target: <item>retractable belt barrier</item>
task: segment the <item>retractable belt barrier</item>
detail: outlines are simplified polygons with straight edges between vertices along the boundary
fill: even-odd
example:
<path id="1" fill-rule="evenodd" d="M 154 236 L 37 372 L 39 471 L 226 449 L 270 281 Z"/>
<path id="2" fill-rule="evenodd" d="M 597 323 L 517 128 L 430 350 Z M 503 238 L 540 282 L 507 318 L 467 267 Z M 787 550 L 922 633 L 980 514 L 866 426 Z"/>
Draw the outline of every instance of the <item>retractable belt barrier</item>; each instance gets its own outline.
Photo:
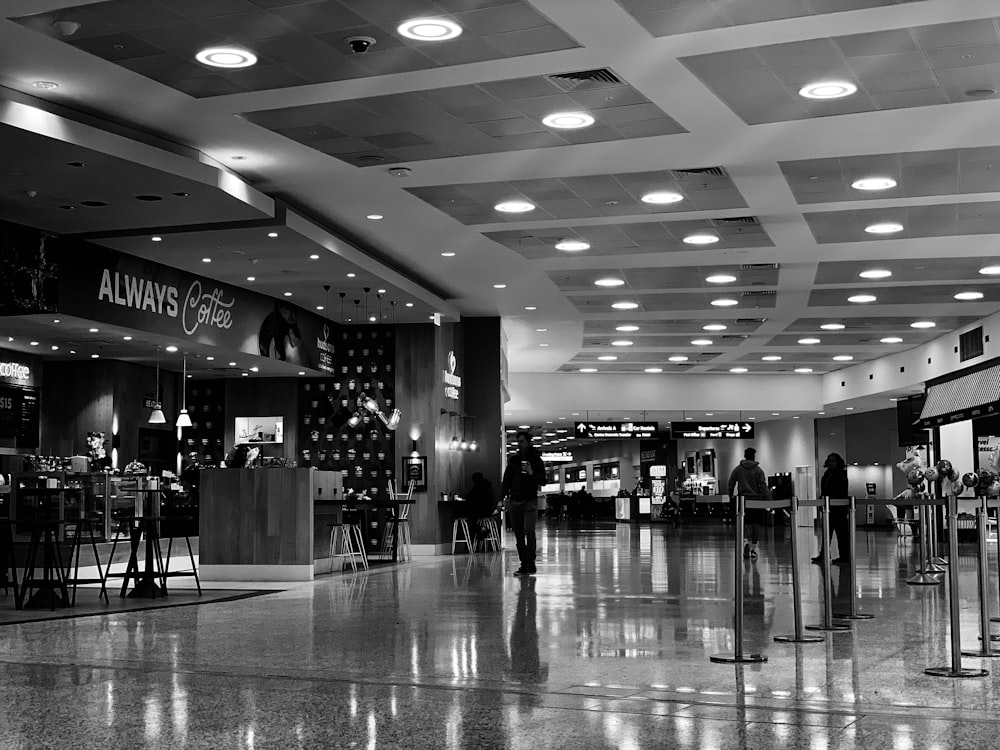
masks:
<path id="1" fill-rule="evenodd" d="M 995 639 L 990 633 L 989 596 L 988 543 L 988 502 L 986 497 L 982 497 L 977 504 L 976 513 L 976 525 L 978 541 L 978 569 L 977 574 L 980 605 L 980 650 L 963 650 L 962 655 L 984 658 L 991 658 L 1000 657 L 1000 651 L 992 648 L 991 641 Z"/>
<path id="2" fill-rule="evenodd" d="M 792 567 L 793 613 L 794 633 L 790 635 L 779 635 L 774 637 L 775 642 L 784 643 L 820 643 L 825 642 L 825 638 L 821 636 L 808 635 L 804 633 L 801 606 L 801 585 L 799 575 L 798 527 L 797 520 L 799 503 L 797 498 L 792 497 L 789 513 L 790 520 Z"/>
<path id="3" fill-rule="evenodd" d="M 822 533 L 823 543 L 822 547 L 823 555 L 822 566 L 824 574 L 824 598 L 823 621 L 818 624 L 805 626 L 809 630 L 831 632 L 845 632 L 851 629 L 850 624 L 834 622 L 832 585 L 830 549 L 830 529 L 829 516 L 831 507 L 846 507 L 850 505 L 850 499 L 832 499 L 828 497 L 824 497 L 818 500 L 809 500 L 801 502 L 802 506 L 817 507 L 822 508 Z M 852 601 L 855 595 L 852 589 Z M 851 544 L 852 552 L 855 545 Z"/>

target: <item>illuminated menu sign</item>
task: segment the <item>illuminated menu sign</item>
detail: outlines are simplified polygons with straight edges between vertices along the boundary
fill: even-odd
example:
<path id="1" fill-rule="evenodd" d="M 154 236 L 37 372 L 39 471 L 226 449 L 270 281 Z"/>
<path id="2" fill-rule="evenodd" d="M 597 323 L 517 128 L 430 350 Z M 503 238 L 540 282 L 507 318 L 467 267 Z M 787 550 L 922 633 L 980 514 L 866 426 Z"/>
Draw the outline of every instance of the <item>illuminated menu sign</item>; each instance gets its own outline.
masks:
<path id="1" fill-rule="evenodd" d="M 658 422 L 575 422 L 575 436 L 579 439 L 614 439 L 651 438 L 658 432 Z"/>
<path id="2" fill-rule="evenodd" d="M 671 438 L 676 439 L 744 439 L 751 440 L 755 438 L 755 427 L 753 422 L 671 422 Z"/>

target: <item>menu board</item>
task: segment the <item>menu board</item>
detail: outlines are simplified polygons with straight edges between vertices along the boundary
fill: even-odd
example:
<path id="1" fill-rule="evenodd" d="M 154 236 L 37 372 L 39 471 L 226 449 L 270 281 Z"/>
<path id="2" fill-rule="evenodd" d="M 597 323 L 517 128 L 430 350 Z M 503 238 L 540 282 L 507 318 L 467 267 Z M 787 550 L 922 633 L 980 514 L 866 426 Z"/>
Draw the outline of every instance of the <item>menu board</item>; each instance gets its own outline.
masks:
<path id="1" fill-rule="evenodd" d="M 0 447 L 13 448 L 36 448 L 39 443 L 39 401 L 36 389 L 0 385 Z"/>

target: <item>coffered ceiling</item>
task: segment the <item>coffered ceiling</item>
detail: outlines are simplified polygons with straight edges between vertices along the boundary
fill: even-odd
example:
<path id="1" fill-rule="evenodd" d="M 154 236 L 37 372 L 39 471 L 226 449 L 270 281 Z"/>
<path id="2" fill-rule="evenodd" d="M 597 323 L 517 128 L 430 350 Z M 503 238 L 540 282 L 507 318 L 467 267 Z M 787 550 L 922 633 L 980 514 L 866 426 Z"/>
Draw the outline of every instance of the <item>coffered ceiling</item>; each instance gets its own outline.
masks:
<path id="1" fill-rule="evenodd" d="M 149 229 L 171 226 L 172 241 L 154 249 L 157 258 L 241 284 L 253 259 L 257 289 L 290 291 L 306 305 L 326 307 L 323 283 L 354 298 L 365 285 L 416 303 L 412 320 L 434 313 L 504 316 L 513 372 L 665 372 L 712 373 L 747 368 L 746 377 L 808 368 L 813 376 L 915 346 L 1000 310 L 1000 285 L 978 269 L 997 264 L 1000 219 L 1000 30 L 995 0 L 685 0 L 173 0 L 82 2 L 69 0 L 6 0 L 0 13 L 0 100 L 88 127 L 96 134 L 85 153 L 77 134 L 20 121 L 20 139 L 0 146 L 13 169 L 0 168 L 0 216 L 59 231 L 88 233 L 131 252 L 150 253 Z M 463 33 L 447 41 L 414 41 L 396 31 L 401 22 L 419 16 L 455 21 Z M 254 52 L 258 64 L 244 69 L 209 68 L 194 59 L 208 45 L 234 45 Z M 840 99 L 807 99 L 799 89 L 832 80 L 858 88 Z M 563 110 L 592 116 L 590 127 L 558 130 L 542 120 Z M 102 131 L 135 147 L 101 154 Z M 367 54 L 354 54 L 345 39 L 355 35 L 376 40 Z M 881 190 L 860 190 L 854 182 L 876 176 L 896 183 Z M 494 206 L 515 199 L 535 206 L 524 213 L 501 213 Z M 277 244 L 265 243 L 257 230 L 268 225 L 282 230 Z M 165 156 L 190 165 L 183 181 Z M 95 167 L 83 183 L 73 159 Z M 892 274 L 874 281 L 858 274 L 875 268 Z M 901 228 L 879 235 L 868 228 L 892 222 Z M 982 293 L 980 299 L 955 300 L 961 291 Z M 870 303 L 848 302 L 859 293 L 877 297 Z M 84 210 L 84 199 L 110 204 Z"/>

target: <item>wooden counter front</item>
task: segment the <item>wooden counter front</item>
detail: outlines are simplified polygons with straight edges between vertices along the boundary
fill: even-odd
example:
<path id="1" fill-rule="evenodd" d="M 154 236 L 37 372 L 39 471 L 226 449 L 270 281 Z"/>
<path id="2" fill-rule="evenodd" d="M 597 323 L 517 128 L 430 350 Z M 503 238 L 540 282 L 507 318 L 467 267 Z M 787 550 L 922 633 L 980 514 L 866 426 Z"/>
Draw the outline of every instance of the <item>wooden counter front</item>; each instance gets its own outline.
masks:
<path id="1" fill-rule="evenodd" d="M 321 487 L 331 487 L 331 472 L 319 472 L 313 469 L 262 468 L 258 469 L 212 469 L 200 471 L 201 506 L 199 542 L 201 575 L 206 580 L 294 581 L 312 580 L 314 568 L 314 527 L 313 502 Z"/>

